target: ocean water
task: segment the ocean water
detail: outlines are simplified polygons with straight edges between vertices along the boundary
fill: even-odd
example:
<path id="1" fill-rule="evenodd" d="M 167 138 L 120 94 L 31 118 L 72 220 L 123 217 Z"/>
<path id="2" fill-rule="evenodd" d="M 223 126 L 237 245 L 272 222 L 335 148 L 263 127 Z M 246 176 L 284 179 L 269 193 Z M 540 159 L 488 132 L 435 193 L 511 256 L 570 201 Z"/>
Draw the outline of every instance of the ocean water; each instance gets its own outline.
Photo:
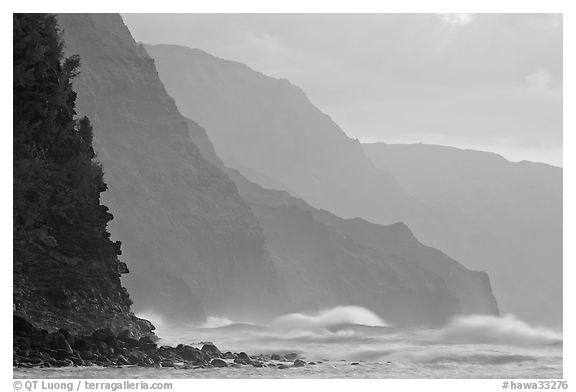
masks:
<path id="1" fill-rule="evenodd" d="M 296 353 L 307 361 L 317 363 L 306 367 L 283 369 L 254 367 L 197 369 L 145 368 L 133 367 L 115 368 L 88 367 L 49 369 L 14 369 L 14 377 L 19 378 L 400 378 L 507 378 L 562 379 L 562 335 L 559 331 L 531 326 L 513 317 L 471 316 L 454 319 L 441 329 L 409 329 L 392 327 L 368 310 L 357 307 L 339 307 L 311 315 L 295 314 L 280 317 L 268 325 L 240 324 L 221 318 L 210 318 L 205 325 L 175 328 L 151 315 L 142 315 L 154 320 L 162 344 L 174 345 L 184 343 L 199 347 L 205 342 L 214 342 L 222 351 L 245 352 L 249 354 Z"/>

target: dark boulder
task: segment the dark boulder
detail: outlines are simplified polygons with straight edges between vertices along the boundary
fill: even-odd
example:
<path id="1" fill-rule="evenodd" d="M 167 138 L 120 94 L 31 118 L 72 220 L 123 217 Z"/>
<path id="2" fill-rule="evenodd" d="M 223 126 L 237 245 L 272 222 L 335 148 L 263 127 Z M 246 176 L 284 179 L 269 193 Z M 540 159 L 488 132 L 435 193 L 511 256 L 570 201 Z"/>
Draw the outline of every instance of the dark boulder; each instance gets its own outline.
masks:
<path id="1" fill-rule="evenodd" d="M 202 348 L 201 349 L 202 352 L 212 358 L 220 358 L 222 355 L 221 351 L 213 344 L 209 343 L 210 344 L 204 344 Z"/>
<path id="2" fill-rule="evenodd" d="M 149 351 L 156 350 L 158 346 L 154 342 L 150 337 L 146 336 L 139 339 L 138 343 L 138 347 L 139 347 L 144 350 Z"/>
<path id="3" fill-rule="evenodd" d="M 92 361 L 97 359 L 98 357 L 98 355 L 90 351 L 86 350 L 80 352 L 80 357 L 85 360 L 89 360 Z"/>
<path id="4" fill-rule="evenodd" d="M 276 361 L 283 361 L 284 359 L 280 354 L 276 354 L 276 353 L 271 355 L 270 359 Z"/>
<path id="5" fill-rule="evenodd" d="M 287 361 L 292 361 L 298 358 L 298 354 L 294 353 L 287 353 L 289 354 L 285 354 L 284 356 Z"/>
<path id="6" fill-rule="evenodd" d="M 59 360 L 63 360 L 69 358 L 71 355 L 72 354 L 63 350 L 53 350 L 55 351 L 50 351 L 50 354 L 52 358 Z"/>
<path id="7" fill-rule="evenodd" d="M 31 358 L 27 358 L 22 361 L 26 363 L 27 363 L 31 365 L 40 365 L 44 362 L 43 359 L 35 357 Z"/>
<path id="8" fill-rule="evenodd" d="M 244 352 L 240 352 L 234 360 L 234 362 L 239 364 L 246 365 L 253 365 L 253 362 L 251 358 Z"/>
<path id="9" fill-rule="evenodd" d="M 130 363 L 127 358 L 122 355 L 119 355 L 116 361 L 117 364 L 120 365 L 130 365 Z"/>
<path id="10" fill-rule="evenodd" d="M 296 367 L 302 367 L 306 365 L 306 362 L 300 359 L 296 359 L 293 363 L 293 366 Z"/>
<path id="11" fill-rule="evenodd" d="M 112 330 L 108 328 L 102 328 L 104 329 L 100 329 L 93 331 L 92 336 L 95 340 L 106 343 L 107 345 L 111 347 L 115 347 L 117 344 L 116 337 Z"/>
<path id="12" fill-rule="evenodd" d="M 211 361 L 211 365 L 215 367 L 228 367 L 228 363 L 223 360 L 218 358 L 216 358 Z"/>
<path id="13" fill-rule="evenodd" d="M 130 339 L 135 340 L 134 338 L 135 338 L 134 334 L 129 330 L 125 329 L 127 330 L 124 330 L 118 334 L 117 339 L 118 340 L 125 342 L 129 341 Z"/>
<path id="14" fill-rule="evenodd" d="M 70 344 L 73 349 L 81 351 L 90 350 L 90 348 L 89 337 L 80 337 L 78 336 L 73 339 L 71 344 Z"/>
<path id="15" fill-rule="evenodd" d="M 80 358 L 72 357 L 67 358 L 76 366 L 85 366 L 85 362 Z"/>
<path id="16" fill-rule="evenodd" d="M 60 333 L 57 333 L 57 334 L 53 336 L 50 345 L 53 349 L 61 350 L 71 354 L 73 351 L 70 345 L 64 335 Z"/>
<path id="17" fill-rule="evenodd" d="M 65 360 L 50 360 L 48 361 L 51 366 L 54 367 L 67 367 L 74 366 L 73 362 L 69 360 L 63 359 Z"/>
<path id="18" fill-rule="evenodd" d="M 224 359 L 236 359 L 237 355 L 229 351 L 221 355 L 221 358 Z"/>
<path id="19" fill-rule="evenodd" d="M 13 314 L 13 335 L 18 336 L 27 335 L 32 333 L 40 331 L 31 323 L 22 317 Z"/>
<path id="20" fill-rule="evenodd" d="M 198 349 L 190 346 L 184 345 L 179 345 L 177 348 L 177 354 L 183 359 L 188 361 L 192 361 L 196 363 L 202 363 L 206 362 L 204 354 Z"/>

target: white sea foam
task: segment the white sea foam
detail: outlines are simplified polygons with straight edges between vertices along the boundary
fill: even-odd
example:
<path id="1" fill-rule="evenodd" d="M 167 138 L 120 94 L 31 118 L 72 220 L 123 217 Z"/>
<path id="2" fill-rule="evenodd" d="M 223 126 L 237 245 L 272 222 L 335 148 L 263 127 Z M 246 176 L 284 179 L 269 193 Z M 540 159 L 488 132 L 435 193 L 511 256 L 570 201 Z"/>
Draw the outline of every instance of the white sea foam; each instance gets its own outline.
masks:
<path id="1" fill-rule="evenodd" d="M 295 313 L 282 316 L 275 319 L 270 323 L 273 329 L 284 331 L 301 331 L 322 332 L 341 325 L 351 324 L 382 327 L 387 325 L 382 319 L 373 312 L 365 308 L 356 306 L 341 306 L 309 314 Z"/>
<path id="2" fill-rule="evenodd" d="M 439 331 L 436 336 L 440 341 L 459 343 L 488 343 L 514 345 L 532 345 L 561 344 L 563 339 L 561 333 L 547 328 L 532 326 L 512 315 L 507 315 L 500 317 L 481 315 L 458 317 L 454 319 L 444 328 Z"/>
<path id="3" fill-rule="evenodd" d="M 208 316 L 206 320 L 200 327 L 205 328 L 217 328 L 227 326 L 234 324 L 234 321 L 226 317 L 210 316 Z"/>

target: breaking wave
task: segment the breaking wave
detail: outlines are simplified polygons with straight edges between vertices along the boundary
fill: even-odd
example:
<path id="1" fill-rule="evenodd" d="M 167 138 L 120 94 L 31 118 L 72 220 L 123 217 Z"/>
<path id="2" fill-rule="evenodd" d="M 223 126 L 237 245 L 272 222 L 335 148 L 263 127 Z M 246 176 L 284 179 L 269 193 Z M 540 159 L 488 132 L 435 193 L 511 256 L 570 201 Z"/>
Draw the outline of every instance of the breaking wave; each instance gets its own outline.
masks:
<path id="1" fill-rule="evenodd" d="M 378 327 L 384 327 L 388 325 L 378 316 L 373 312 L 365 308 L 356 306 L 342 306 L 324 310 L 312 314 L 295 313 L 278 317 L 271 322 L 271 327 L 276 330 L 285 331 L 300 331 L 321 332 L 333 330 L 341 326 L 352 325 L 360 325 Z"/>
<path id="2" fill-rule="evenodd" d="M 500 317 L 481 315 L 454 318 L 445 328 L 438 332 L 437 337 L 440 341 L 455 343 L 489 343 L 526 346 L 533 345 L 557 345 L 562 344 L 563 339 L 561 333 L 547 328 L 531 326 L 512 315 L 507 315 Z"/>
<path id="3" fill-rule="evenodd" d="M 234 324 L 234 322 L 230 319 L 225 317 L 209 316 L 208 316 L 206 320 L 203 324 L 200 325 L 201 328 L 216 328 L 225 327 Z"/>

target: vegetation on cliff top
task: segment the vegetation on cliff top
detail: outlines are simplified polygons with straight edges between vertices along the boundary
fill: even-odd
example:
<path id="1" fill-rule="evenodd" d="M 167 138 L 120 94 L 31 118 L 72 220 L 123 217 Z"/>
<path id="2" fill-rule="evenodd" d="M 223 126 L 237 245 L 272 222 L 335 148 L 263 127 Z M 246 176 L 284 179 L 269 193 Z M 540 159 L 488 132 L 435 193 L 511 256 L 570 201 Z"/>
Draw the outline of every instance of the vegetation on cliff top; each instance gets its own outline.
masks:
<path id="1" fill-rule="evenodd" d="M 21 262 L 40 249 L 56 248 L 66 254 L 78 256 L 93 256 L 95 251 L 103 256 L 120 254 L 119 244 L 111 242 L 105 226 L 112 217 L 107 208 L 99 203 L 99 194 L 106 189 L 101 166 L 94 160 L 95 155 L 92 146 L 92 128 L 88 119 L 74 120 L 76 93 L 72 90 L 71 79 L 76 75 L 80 62 L 78 55 L 63 59 L 62 45 L 54 16 L 38 14 L 16 14 L 14 18 L 14 77 L 13 81 L 14 139 L 14 246 L 15 262 Z"/>
<path id="2" fill-rule="evenodd" d="M 55 16 L 44 14 L 13 14 L 13 207 L 14 309 L 45 325 L 71 322 L 70 328 L 90 328 L 88 324 L 113 318 L 118 328 L 135 319 L 129 310 L 131 302 L 125 289 L 121 286 L 119 276 L 127 271 L 126 265 L 118 260 L 120 242 L 111 241 L 106 224 L 113 218 L 106 207 L 100 203 L 100 193 L 106 190 L 101 165 L 96 161 L 92 141 L 92 127 L 88 118 L 76 119 L 75 104 L 76 96 L 71 81 L 78 73 L 81 59 L 77 56 L 64 57 L 61 35 Z"/>

